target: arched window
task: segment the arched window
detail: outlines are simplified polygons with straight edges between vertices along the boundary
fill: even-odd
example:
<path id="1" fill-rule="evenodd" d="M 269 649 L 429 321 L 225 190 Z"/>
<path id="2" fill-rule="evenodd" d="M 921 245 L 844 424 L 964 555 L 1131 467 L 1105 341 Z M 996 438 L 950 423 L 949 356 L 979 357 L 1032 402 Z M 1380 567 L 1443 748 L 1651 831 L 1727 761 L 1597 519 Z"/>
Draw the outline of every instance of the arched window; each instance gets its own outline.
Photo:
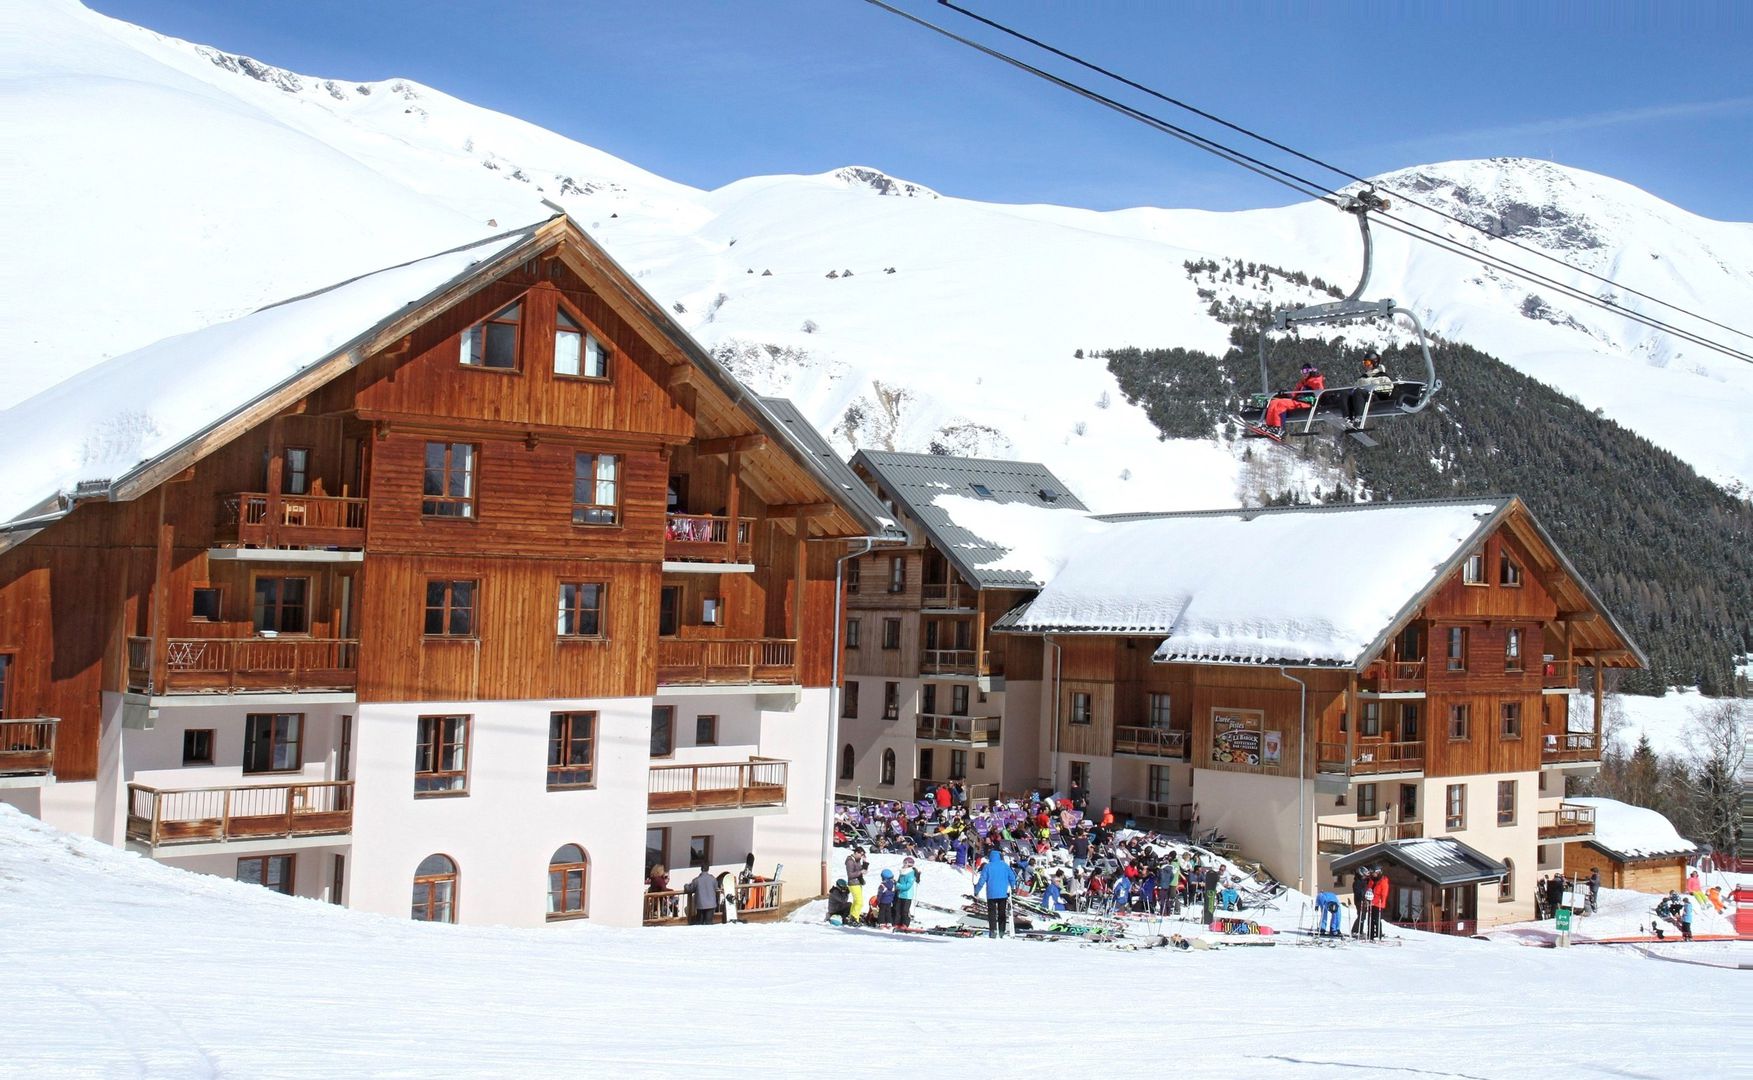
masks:
<path id="1" fill-rule="evenodd" d="M 841 757 L 840 779 L 849 780 L 853 778 L 855 757 L 852 744 L 846 744 L 843 749 Z"/>
<path id="2" fill-rule="evenodd" d="M 550 859 L 549 874 L 549 891 L 547 919 L 554 920 L 586 917 L 587 913 L 588 877 L 589 859 L 580 845 L 568 844 L 559 848 Z"/>
<path id="3" fill-rule="evenodd" d="M 415 921 L 456 923 L 458 872 L 455 862 L 444 854 L 433 854 L 424 859 L 417 868 L 413 884 L 412 917 Z"/>
<path id="4" fill-rule="evenodd" d="M 884 749 L 881 761 L 881 776 L 880 783 L 884 785 L 894 785 L 896 776 L 896 755 L 893 749 Z"/>
<path id="5" fill-rule="evenodd" d="M 1505 858 L 1503 861 L 1506 868 L 1506 873 L 1499 883 L 1498 892 L 1498 902 L 1509 902 L 1514 900 L 1514 887 L 1513 882 L 1514 868 L 1513 859 Z"/>

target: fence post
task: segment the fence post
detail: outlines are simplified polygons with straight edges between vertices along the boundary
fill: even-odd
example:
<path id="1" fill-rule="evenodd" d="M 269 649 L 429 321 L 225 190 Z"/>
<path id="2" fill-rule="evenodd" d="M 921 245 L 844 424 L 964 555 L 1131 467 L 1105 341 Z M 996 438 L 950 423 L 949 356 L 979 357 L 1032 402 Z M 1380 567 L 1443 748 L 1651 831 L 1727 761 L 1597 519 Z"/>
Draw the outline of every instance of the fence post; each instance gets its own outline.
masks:
<path id="1" fill-rule="evenodd" d="M 158 794 L 155 790 L 151 795 L 152 803 L 151 821 L 149 828 L 149 838 L 151 845 L 155 848 L 160 843 L 162 805 Z"/>
<path id="2" fill-rule="evenodd" d="M 229 838 L 231 830 L 230 826 L 231 810 L 231 795 L 233 791 L 229 788 L 224 788 L 222 794 L 221 839 Z"/>

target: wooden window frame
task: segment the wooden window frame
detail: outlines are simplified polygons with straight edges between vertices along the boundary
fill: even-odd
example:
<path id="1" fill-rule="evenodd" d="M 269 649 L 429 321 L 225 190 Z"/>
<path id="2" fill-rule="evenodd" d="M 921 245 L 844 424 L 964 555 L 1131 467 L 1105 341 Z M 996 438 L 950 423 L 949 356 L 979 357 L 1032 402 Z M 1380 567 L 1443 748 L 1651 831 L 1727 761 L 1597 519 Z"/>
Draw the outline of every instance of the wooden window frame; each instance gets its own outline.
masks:
<path id="1" fill-rule="evenodd" d="M 270 712 L 266 713 L 247 713 L 245 720 L 245 736 L 241 772 L 246 775 L 294 774 L 302 771 L 304 764 L 302 751 L 306 729 L 306 718 L 303 712 Z M 275 748 L 284 745 L 290 745 L 292 749 L 293 765 L 281 768 L 251 768 L 251 748 L 259 741 L 251 738 L 253 726 L 263 719 L 268 720 L 270 734 L 268 756 L 270 767 L 275 756 Z M 284 717 L 296 718 L 296 737 L 288 741 L 279 740 L 276 736 L 278 726 L 273 722 Z"/>
<path id="2" fill-rule="evenodd" d="M 556 305 L 555 333 L 550 367 L 554 378 L 593 383 L 611 383 L 610 364 L 614 352 L 606 345 L 606 339 L 589 320 L 585 319 L 563 302 Z M 561 318 L 569 320 L 577 327 L 577 333 L 580 338 L 579 361 L 580 370 L 576 373 L 570 373 L 559 370 L 559 339 L 561 334 L 574 332 L 562 329 Z M 593 340 L 601 351 L 603 372 L 599 375 L 586 374 L 586 359 L 589 354 L 589 345 Z"/>
<path id="3" fill-rule="evenodd" d="M 968 685 L 964 683 L 953 683 L 951 687 L 951 716 L 969 716 L 971 702 L 971 696 Z"/>
<path id="4" fill-rule="evenodd" d="M 900 711 L 899 681 L 884 681 L 884 721 L 893 721 L 898 720 Z"/>
<path id="5" fill-rule="evenodd" d="M 414 795 L 416 799 L 433 798 L 466 797 L 469 793 L 469 776 L 472 759 L 472 714 L 424 714 L 417 717 L 414 780 Z M 437 766 L 444 758 L 444 749 L 453 747 L 460 748 L 461 768 L 444 769 Z M 460 738 L 445 738 L 447 722 L 461 720 Z M 422 780 L 434 783 L 457 781 L 459 786 L 421 788 Z M 430 722 L 436 737 L 428 741 L 426 734 Z"/>
<path id="6" fill-rule="evenodd" d="M 224 609 L 224 591 L 222 587 L 208 584 L 193 586 L 191 590 L 190 621 L 201 623 L 214 623 L 223 621 Z M 205 615 L 200 612 L 202 595 L 209 594 L 212 598 L 212 615 Z"/>
<path id="7" fill-rule="evenodd" d="M 255 855 L 241 856 L 237 857 L 234 878 L 241 883 L 254 884 L 284 896 L 296 896 L 296 856 L 291 853 L 270 853 Z M 274 888 L 270 883 L 269 869 L 274 860 L 285 860 L 284 888 Z M 260 879 L 253 882 L 245 881 L 242 868 L 249 863 L 256 863 L 260 865 Z"/>
<path id="8" fill-rule="evenodd" d="M 723 612 L 723 604 L 721 598 L 715 595 L 701 597 L 701 610 L 700 625 L 717 627 L 724 625 Z"/>
<path id="9" fill-rule="evenodd" d="M 1381 709 L 1381 702 L 1372 700 L 1360 702 L 1360 721 L 1358 733 L 1360 737 L 1380 737 L 1383 731 Z"/>
<path id="10" fill-rule="evenodd" d="M 426 593 L 422 627 L 424 640 L 478 640 L 480 636 L 480 579 L 450 579 L 428 578 L 426 582 Z M 470 585 L 470 602 L 466 606 L 455 603 L 456 587 L 460 584 Z M 457 612 L 467 612 L 468 627 L 464 633 L 451 630 Z M 442 587 L 442 595 L 437 606 L 433 605 L 432 588 L 435 584 Z M 430 630 L 432 619 L 436 612 L 443 629 L 437 632 Z"/>
<path id="11" fill-rule="evenodd" d="M 1497 781 L 1497 803 L 1496 818 L 1498 827 L 1513 827 L 1517 820 L 1516 804 L 1517 800 L 1517 781 L 1512 779 Z M 1505 794 L 1509 796 L 1509 805 L 1506 812 L 1505 804 Z"/>
<path id="12" fill-rule="evenodd" d="M 682 621 L 682 604 L 685 594 L 681 585 L 664 585 L 660 587 L 658 618 L 658 637 L 676 637 L 679 633 Z"/>
<path id="13" fill-rule="evenodd" d="M 861 637 L 860 628 L 861 619 L 851 618 L 846 621 L 845 638 L 845 649 L 859 649 Z"/>
<path id="14" fill-rule="evenodd" d="M 1151 730 L 1160 731 L 1172 730 L 1173 716 L 1173 701 L 1172 694 L 1163 692 L 1147 692 L 1147 723 Z"/>
<path id="15" fill-rule="evenodd" d="M 560 711 L 550 713 L 550 725 L 546 790 L 550 791 L 571 790 L 587 790 L 596 788 L 595 752 L 598 744 L 598 712 L 594 710 Z M 574 759 L 574 752 L 581 739 L 576 729 L 581 723 L 589 730 L 581 737 L 586 749 L 585 759 L 582 763 Z"/>
<path id="16" fill-rule="evenodd" d="M 572 524 L 577 527 L 594 529 L 617 528 L 622 525 L 621 500 L 624 478 L 625 454 L 581 450 L 574 453 Z M 611 486 L 613 501 L 608 503 L 598 501 L 604 483 Z M 605 482 L 601 469 L 603 459 L 610 459 L 612 476 Z M 590 520 L 591 514 L 608 514 L 609 520 Z M 585 486 L 589 496 L 588 500 L 581 498 L 581 485 Z M 589 462 L 588 475 L 583 467 Z"/>
<path id="17" fill-rule="evenodd" d="M 1511 588 L 1522 588 L 1525 576 L 1521 566 L 1506 549 L 1500 549 L 1498 584 L 1502 587 Z"/>
<path id="18" fill-rule="evenodd" d="M 1086 691 L 1070 691 L 1068 714 L 1068 724 L 1072 726 L 1089 726 L 1093 724 L 1093 694 Z"/>
<path id="19" fill-rule="evenodd" d="M 1512 627 L 1505 630 L 1505 672 L 1521 672 L 1525 670 L 1523 663 L 1524 644 L 1523 631 L 1520 627 Z"/>
<path id="20" fill-rule="evenodd" d="M 460 368 L 506 375 L 515 375 L 521 373 L 523 354 L 523 325 L 528 297 L 523 296 L 508 303 L 490 315 L 472 324 L 460 334 L 458 362 Z M 513 327 L 512 362 L 509 366 L 487 363 L 490 325 L 509 325 Z M 479 332 L 481 362 L 475 363 L 468 359 L 472 354 L 470 341 Z M 501 317 L 516 308 L 516 316 L 508 319 Z"/>
<path id="21" fill-rule="evenodd" d="M 900 648 L 901 626 L 902 620 L 898 618 L 883 618 L 881 649 L 886 650 L 896 650 Z"/>
<path id="22" fill-rule="evenodd" d="M 1466 831 L 1466 784 L 1450 784 L 1446 787 L 1444 804 L 1445 808 L 1444 819 L 1446 832 Z"/>
<path id="23" fill-rule="evenodd" d="M 1158 803 L 1167 803 L 1172 801 L 1173 783 L 1173 770 L 1167 765 L 1149 764 L 1147 768 L 1146 783 L 1145 788 L 1147 797 L 1150 801 Z"/>
<path id="24" fill-rule="evenodd" d="M 695 746 L 718 747 L 719 718 L 718 714 L 696 714 Z"/>
<path id="25" fill-rule="evenodd" d="M 930 682 L 923 682 L 920 688 L 920 712 L 927 715 L 938 715 L 937 700 L 938 683 Z"/>
<path id="26" fill-rule="evenodd" d="M 1356 784 L 1356 816 L 1359 821 L 1374 821 L 1379 817 L 1381 810 L 1378 798 L 1378 785 L 1374 782 Z"/>
<path id="27" fill-rule="evenodd" d="M 689 837 L 688 869 L 709 870 L 713 863 L 712 853 L 713 845 L 713 836 L 709 834 L 696 834 Z M 698 862 L 696 860 L 694 850 L 696 842 L 700 842 L 701 852 Z"/>
<path id="28" fill-rule="evenodd" d="M 421 511 L 422 521 L 475 521 L 481 447 L 474 443 L 426 439 L 423 450 Z M 459 475 L 463 480 L 461 494 L 453 493 L 454 482 Z M 437 491 L 429 490 L 436 470 Z M 432 460 L 435 448 L 439 452 L 436 464 Z M 456 460 L 460 455 L 465 459 L 459 467 Z"/>
<path id="29" fill-rule="evenodd" d="M 859 594 L 861 584 L 861 560 L 855 558 L 846 563 L 844 582 L 846 592 L 850 594 Z"/>
<path id="30" fill-rule="evenodd" d="M 184 767 L 205 765 L 210 766 L 214 764 L 214 754 L 216 739 L 216 728 L 188 728 L 183 731 L 183 750 L 181 763 Z M 206 751 L 205 756 L 191 756 L 191 737 L 205 737 Z"/>
<path id="31" fill-rule="evenodd" d="M 1501 741 L 1520 741 L 1523 737 L 1523 720 L 1520 702 L 1502 702 L 1500 706 L 1500 720 L 1499 735 Z"/>
<path id="32" fill-rule="evenodd" d="M 251 627 L 257 635 L 269 630 L 276 636 L 300 637 L 309 636 L 312 623 L 312 610 L 315 591 L 314 578 L 307 574 L 257 573 L 251 575 Z M 292 607 L 283 600 L 284 583 L 292 581 L 303 582 L 303 599 L 296 609 L 302 612 L 302 629 L 284 629 L 284 614 Z M 283 583 L 276 589 L 277 597 L 272 610 L 262 606 L 260 594 L 261 583 L 269 581 Z M 275 614 L 274 625 L 263 625 L 264 617 L 271 610 Z"/>
<path id="33" fill-rule="evenodd" d="M 302 446 L 284 446 L 282 452 L 281 494 L 288 496 L 309 496 L 311 484 L 310 468 L 313 456 L 311 448 Z M 294 455 L 302 455 L 302 467 L 294 467 Z M 295 490 L 292 483 L 295 477 L 302 481 L 302 485 Z"/>
<path id="34" fill-rule="evenodd" d="M 1487 587 L 1489 583 L 1486 578 L 1485 554 L 1482 549 L 1469 554 L 1464 561 L 1462 571 L 1462 584 L 1471 587 Z"/>
<path id="35" fill-rule="evenodd" d="M 1419 786 L 1415 784 L 1401 783 L 1399 787 L 1397 806 L 1401 822 L 1411 822 L 1421 820 L 1421 812 L 1422 802 Z M 1410 808 L 1408 806 L 1408 793 L 1411 793 Z"/>
<path id="36" fill-rule="evenodd" d="M 432 886 L 448 882 L 450 889 L 448 919 L 442 920 L 443 924 L 453 925 L 457 924 L 460 911 L 460 866 L 455 858 L 441 852 L 434 852 L 421 860 L 417 865 L 411 888 L 416 892 L 425 884 L 428 888 L 425 907 L 429 917 L 434 908 L 433 898 L 436 893 Z M 448 862 L 450 869 L 444 872 L 421 874 L 417 868 L 435 857 L 442 857 Z M 428 917 L 412 920 L 423 922 L 440 922 L 442 921 Z"/>
<path id="37" fill-rule="evenodd" d="M 1447 729 L 1448 739 L 1451 743 L 1469 741 L 1471 737 L 1470 703 L 1450 703 Z"/>
<path id="38" fill-rule="evenodd" d="M 654 826 L 648 825 L 646 829 L 648 836 L 647 856 L 650 852 L 649 841 L 650 834 L 657 833 L 660 837 L 657 858 L 651 862 L 647 863 L 644 869 L 647 875 L 654 865 L 661 865 L 667 869 L 670 865 L 671 833 L 671 826 Z"/>
<path id="39" fill-rule="evenodd" d="M 859 685 L 857 680 L 845 680 L 842 688 L 841 707 L 840 714 L 842 719 L 858 719 L 858 707 Z"/>
<path id="40" fill-rule="evenodd" d="M 898 757 L 892 747 L 884 749 L 880 759 L 879 786 L 895 786 L 898 767 Z"/>
<path id="41" fill-rule="evenodd" d="M 1467 626 L 1452 626 L 1447 629 L 1445 647 L 1446 670 L 1450 672 L 1464 672 L 1468 670 L 1468 650 L 1470 642 L 1470 636 Z"/>
<path id="42" fill-rule="evenodd" d="M 652 711 L 652 735 L 656 735 L 661 716 L 668 729 L 667 742 L 668 748 L 666 752 L 659 753 L 653 748 L 648 755 L 653 759 L 658 760 L 674 759 L 676 747 L 675 705 L 654 705 Z"/>
<path id="43" fill-rule="evenodd" d="M 608 636 L 605 631 L 608 583 L 598 581 L 560 581 L 557 587 L 557 607 L 556 630 L 558 638 L 568 640 L 581 639 L 602 640 Z M 593 607 L 582 602 L 589 589 L 596 589 L 596 602 Z M 596 626 L 588 631 L 577 629 L 585 622 L 587 614 Z M 574 593 L 572 603 L 568 604 L 567 595 L 568 588 Z"/>
<path id="44" fill-rule="evenodd" d="M 952 747 L 949 751 L 948 778 L 953 781 L 966 781 L 968 777 L 968 750 Z"/>
<path id="45" fill-rule="evenodd" d="M 1422 713 L 1418 702 L 1401 702 L 1400 707 L 1400 716 L 1398 734 L 1400 741 L 1422 741 L 1423 735 Z M 1406 721 L 1408 710 L 1413 718 L 1412 731 L 1408 733 Z"/>
<path id="46" fill-rule="evenodd" d="M 906 585 L 906 557 L 902 555 L 892 555 L 890 559 L 889 577 L 886 591 L 891 594 L 905 593 Z"/>
<path id="47" fill-rule="evenodd" d="M 567 843 L 556 849 L 548 865 L 548 876 L 549 910 L 546 914 L 546 922 L 565 921 L 587 918 L 590 880 L 590 856 L 583 844 Z M 577 903 L 576 907 L 565 907 L 565 900 L 572 892 L 568 884 L 569 876 L 574 873 L 578 874 Z M 556 860 L 568 846 L 577 849 L 581 857 L 579 861 L 565 862 Z M 555 887 L 554 876 L 557 872 L 562 875 L 560 887 L 561 906 L 559 910 L 554 910 Z"/>

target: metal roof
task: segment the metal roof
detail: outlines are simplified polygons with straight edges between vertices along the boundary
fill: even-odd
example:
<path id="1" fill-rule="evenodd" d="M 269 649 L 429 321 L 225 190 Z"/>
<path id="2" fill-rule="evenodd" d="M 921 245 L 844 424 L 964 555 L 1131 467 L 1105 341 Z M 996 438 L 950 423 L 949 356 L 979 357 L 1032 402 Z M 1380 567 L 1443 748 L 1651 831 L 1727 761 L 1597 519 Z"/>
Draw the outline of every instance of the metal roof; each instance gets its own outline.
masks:
<path id="1" fill-rule="evenodd" d="M 1439 887 L 1446 887 L 1500 880 L 1510 872 L 1508 866 L 1451 837 L 1388 840 L 1333 859 L 1330 867 L 1335 875 L 1382 862 L 1394 862 L 1421 879 Z"/>
<path id="2" fill-rule="evenodd" d="M 837 455 L 820 431 L 807 419 L 792 401 L 781 397 L 761 396 L 758 401 L 790 436 L 799 452 L 813 460 L 846 499 L 871 520 L 883 526 L 882 535 L 904 540 L 907 535 L 894 520 L 892 512 L 882 504 L 846 462 Z"/>
<path id="3" fill-rule="evenodd" d="M 1037 463 L 924 454 L 861 450 L 852 458 L 852 466 L 863 466 L 873 475 L 884 493 L 925 531 L 933 545 L 955 566 L 964 579 L 980 588 L 1034 588 L 1042 584 L 1021 570 L 981 568 L 1002 558 L 1011 549 L 955 523 L 934 500 L 947 493 L 985 499 L 1004 504 L 1018 504 L 1088 513 L 1088 508 L 1044 465 Z"/>

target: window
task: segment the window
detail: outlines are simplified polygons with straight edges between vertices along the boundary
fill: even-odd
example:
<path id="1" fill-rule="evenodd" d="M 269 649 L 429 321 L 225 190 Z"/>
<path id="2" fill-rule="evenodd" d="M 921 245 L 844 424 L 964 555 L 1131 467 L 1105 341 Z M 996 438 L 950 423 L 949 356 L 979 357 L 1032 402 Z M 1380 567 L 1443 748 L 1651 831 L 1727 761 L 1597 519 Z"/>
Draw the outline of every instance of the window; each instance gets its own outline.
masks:
<path id="1" fill-rule="evenodd" d="M 842 751 L 839 778 L 843 780 L 852 780 L 854 776 L 854 768 L 855 760 L 854 749 L 851 744 L 846 744 Z"/>
<path id="2" fill-rule="evenodd" d="M 1070 787 L 1075 791 L 1087 794 L 1090 786 L 1090 763 L 1086 761 L 1078 761 L 1072 760 L 1069 764 Z"/>
<path id="3" fill-rule="evenodd" d="M 10 668 L 13 660 L 13 654 L 7 653 L 0 653 L 0 718 L 10 717 L 8 692 Z"/>
<path id="4" fill-rule="evenodd" d="M 309 467 L 310 451 L 305 448 L 287 447 L 283 453 L 283 464 L 281 480 L 281 490 L 283 494 L 302 495 L 309 493 Z"/>
<path id="5" fill-rule="evenodd" d="M 566 844 L 555 851 L 550 860 L 547 920 L 585 917 L 588 874 L 588 857 L 578 844 Z"/>
<path id="6" fill-rule="evenodd" d="M 1446 786 L 1446 803 L 1445 826 L 1449 832 L 1459 831 L 1465 828 L 1466 788 L 1464 784 L 1452 784 Z"/>
<path id="7" fill-rule="evenodd" d="M 859 683 L 854 680 L 847 680 L 844 685 L 842 696 L 842 709 L 841 714 L 843 718 L 856 719 L 858 714 Z"/>
<path id="8" fill-rule="evenodd" d="M 182 764 L 186 766 L 193 765 L 212 765 L 215 729 L 188 729 L 184 730 Z"/>
<path id="9" fill-rule="evenodd" d="M 898 719 L 899 713 L 899 683 L 891 681 L 884 684 L 884 719 L 891 721 Z"/>
<path id="10" fill-rule="evenodd" d="M 1507 550 L 1500 552 L 1499 575 L 1499 585 L 1506 587 L 1521 587 L 1523 580 L 1523 575 L 1520 566 L 1516 563 Z"/>
<path id="11" fill-rule="evenodd" d="M 1357 816 L 1360 821 L 1375 819 L 1378 813 L 1377 792 L 1377 785 L 1373 783 L 1357 784 L 1356 795 L 1356 808 Z"/>
<path id="12" fill-rule="evenodd" d="M 1419 820 L 1419 787 L 1415 784 L 1401 784 L 1399 791 L 1399 816 L 1401 821 L 1408 822 Z"/>
<path id="13" fill-rule="evenodd" d="M 992 492 L 987 485 L 979 483 L 970 483 L 970 488 L 977 497 L 983 499 L 989 499 L 993 498 Z"/>
<path id="14" fill-rule="evenodd" d="M 424 859 L 416 869 L 413 887 L 412 918 L 416 921 L 451 923 L 456 922 L 457 904 L 458 870 L 453 860 L 442 854 L 433 854 Z"/>
<path id="15" fill-rule="evenodd" d="M 1449 627 L 1447 634 L 1448 639 L 1447 648 L 1447 671 L 1466 671 L 1466 656 L 1468 631 L 1463 627 Z"/>
<path id="16" fill-rule="evenodd" d="M 308 632 L 308 601 L 309 579 L 302 577 L 273 577 L 264 576 L 255 578 L 252 617 L 255 632 L 301 634 Z"/>
<path id="17" fill-rule="evenodd" d="M 882 648 L 886 650 L 892 650 L 900 648 L 901 620 L 897 618 L 885 618 L 883 622 L 882 637 Z"/>
<path id="18" fill-rule="evenodd" d="M 294 895 L 294 856 L 289 854 L 246 857 L 237 859 L 236 877 L 238 881 L 262 886 L 272 891 L 288 896 Z"/>
<path id="19" fill-rule="evenodd" d="M 1506 857 L 1503 861 L 1506 869 L 1505 874 L 1498 884 L 1497 898 L 1500 903 L 1506 903 L 1514 901 L 1514 864 L 1512 859 Z"/>
<path id="20" fill-rule="evenodd" d="M 680 586 L 662 586 L 660 593 L 659 623 L 658 632 L 660 636 L 672 637 L 678 634 L 682 591 Z"/>
<path id="21" fill-rule="evenodd" d="M 197 621 L 219 621 L 222 613 L 222 590 L 215 587 L 198 587 L 193 590 L 191 610 L 191 618 Z"/>
<path id="22" fill-rule="evenodd" d="M 1171 801 L 1172 787 L 1172 770 L 1166 766 L 1152 765 L 1147 767 L 1147 798 L 1154 803 L 1166 803 Z"/>
<path id="23" fill-rule="evenodd" d="M 477 583 L 472 580 L 428 580 L 426 586 L 424 634 L 430 637 L 474 637 L 476 631 L 475 612 Z"/>
<path id="24" fill-rule="evenodd" d="M 515 370 L 517 366 L 521 303 L 514 303 L 465 331 L 461 337 L 459 359 L 462 365 L 488 369 Z"/>
<path id="25" fill-rule="evenodd" d="M 964 684 L 954 684 L 951 688 L 952 701 L 951 706 L 951 714 L 957 716 L 967 716 L 969 709 L 969 687 Z"/>
<path id="26" fill-rule="evenodd" d="M 846 623 L 845 636 L 845 648 L 850 649 L 856 649 L 860 647 L 860 635 L 861 619 L 848 619 Z"/>
<path id="27" fill-rule="evenodd" d="M 1092 699 L 1091 694 L 1084 692 L 1073 692 L 1071 696 L 1070 723 L 1074 725 L 1088 725 L 1092 723 Z"/>
<path id="28" fill-rule="evenodd" d="M 854 558 L 845 564 L 845 586 L 847 593 L 856 594 L 860 591 L 861 573 L 861 561 Z"/>
<path id="29" fill-rule="evenodd" d="M 706 597 L 702 599 L 701 619 L 701 625 L 710 626 L 716 626 L 720 624 L 721 614 L 721 604 L 719 598 L 713 597 Z"/>
<path id="30" fill-rule="evenodd" d="M 689 857 L 688 864 L 690 868 L 707 869 L 712 865 L 712 836 L 691 836 L 689 842 Z"/>
<path id="31" fill-rule="evenodd" d="M 302 768 L 302 713 L 283 714 L 248 714 L 246 718 L 246 736 L 242 769 L 244 773 L 285 772 L 297 771 Z"/>
<path id="32" fill-rule="evenodd" d="M 563 582 L 559 585 L 558 602 L 557 633 L 563 637 L 602 637 L 602 617 L 606 586 L 601 583 L 586 582 L 580 583 Z"/>
<path id="33" fill-rule="evenodd" d="M 467 748 L 471 717 L 465 715 L 419 716 L 415 766 L 414 787 L 416 796 L 467 794 Z"/>
<path id="34" fill-rule="evenodd" d="M 472 518 L 474 499 L 473 473 L 477 450 L 471 443 L 427 442 L 425 447 L 422 512 L 425 516 L 438 517 Z"/>
<path id="35" fill-rule="evenodd" d="M 953 780 L 961 780 L 967 778 L 967 751 L 958 749 L 951 749 L 950 754 L 949 778 Z"/>
<path id="36" fill-rule="evenodd" d="M 657 867 L 668 867 L 668 847 L 669 831 L 667 827 L 647 827 L 645 865 L 648 871 Z"/>
<path id="37" fill-rule="evenodd" d="M 976 751 L 975 756 L 975 770 L 984 770 L 986 767 L 986 756 L 985 752 Z"/>
<path id="38" fill-rule="evenodd" d="M 921 687 L 921 694 L 919 710 L 922 715 L 938 715 L 937 700 L 938 685 L 934 683 L 924 683 Z"/>
<path id="39" fill-rule="evenodd" d="M 893 593 L 904 592 L 906 579 L 906 560 L 904 556 L 895 555 L 890 557 L 888 592 Z"/>
<path id="40" fill-rule="evenodd" d="M 1522 725 L 1521 706 L 1519 702 L 1504 702 L 1501 707 L 1501 719 L 1500 734 L 1502 739 L 1520 739 L 1522 735 Z"/>
<path id="41" fill-rule="evenodd" d="M 1401 708 L 1400 740 L 1410 742 L 1419 741 L 1422 737 L 1420 731 L 1420 713 L 1419 706 L 1415 703 L 1402 703 Z"/>
<path id="42" fill-rule="evenodd" d="M 650 747 L 650 757 L 655 758 L 667 758 L 672 756 L 674 751 L 674 706 L 662 705 L 653 707 L 651 726 Z"/>
<path id="43" fill-rule="evenodd" d="M 594 787 L 594 752 L 598 714 L 593 711 L 581 712 L 559 712 L 551 714 L 547 780 L 548 790 Z"/>
<path id="44" fill-rule="evenodd" d="M 1482 586 L 1487 584 L 1485 576 L 1485 562 L 1483 553 L 1475 552 L 1467 557 L 1463 570 L 1463 583 L 1467 585 L 1475 585 Z"/>
<path id="45" fill-rule="evenodd" d="M 1151 693 L 1148 697 L 1148 719 L 1150 728 L 1159 731 L 1169 730 L 1172 726 L 1171 694 Z"/>
<path id="46" fill-rule="evenodd" d="M 1363 736 L 1380 736 L 1382 732 L 1381 725 L 1381 706 L 1379 701 L 1368 701 L 1361 704 L 1362 711 L 1359 734 Z"/>
<path id="47" fill-rule="evenodd" d="M 1412 663 L 1423 661 L 1425 653 L 1424 627 L 1417 623 L 1406 626 L 1400 633 L 1397 645 L 1397 653 L 1400 661 Z"/>
<path id="48" fill-rule="evenodd" d="M 1469 738 L 1470 724 L 1470 706 L 1466 704 L 1452 704 L 1450 708 L 1449 727 L 1448 735 L 1451 740 L 1465 740 Z"/>
<path id="49" fill-rule="evenodd" d="M 1512 628 L 1506 631 L 1505 646 L 1505 671 L 1523 671 L 1522 652 L 1522 629 Z"/>
<path id="50" fill-rule="evenodd" d="M 718 716 L 709 714 L 700 714 L 696 718 L 695 746 L 716 746 L 718 742 Z"/>
<path id="51" fill-rule="evenodd" d="M 894 749 L 884 749 L 881 759 L 881 767 L 879 783 L 885 786 L 893 786 L 896 781 L 897 759 Z"/>
<path id="52" fill-rule="evenodd" d="M 606 526 L 618 523 L 618 457 L 612 454 L 597 454 L 580 452 L 575 455 L 574 504 L 572 519 L 575 524 Z"/>
<path id="53" fill-rule="evenodd" d="M 554 371 L 556 375 L 599 379 L 607 377 L 607 352 L 602 343 L 564 310 L 560 308 L 557 312 L 554 351 Z"/>
<path id="54" fill-rule="evenodd" d="M 1497 788 L 1497 825 L 1502 826 L 1510 826 L 1516 823 L 1516 798 L 1517 780 L 1498 781 Z"/>

